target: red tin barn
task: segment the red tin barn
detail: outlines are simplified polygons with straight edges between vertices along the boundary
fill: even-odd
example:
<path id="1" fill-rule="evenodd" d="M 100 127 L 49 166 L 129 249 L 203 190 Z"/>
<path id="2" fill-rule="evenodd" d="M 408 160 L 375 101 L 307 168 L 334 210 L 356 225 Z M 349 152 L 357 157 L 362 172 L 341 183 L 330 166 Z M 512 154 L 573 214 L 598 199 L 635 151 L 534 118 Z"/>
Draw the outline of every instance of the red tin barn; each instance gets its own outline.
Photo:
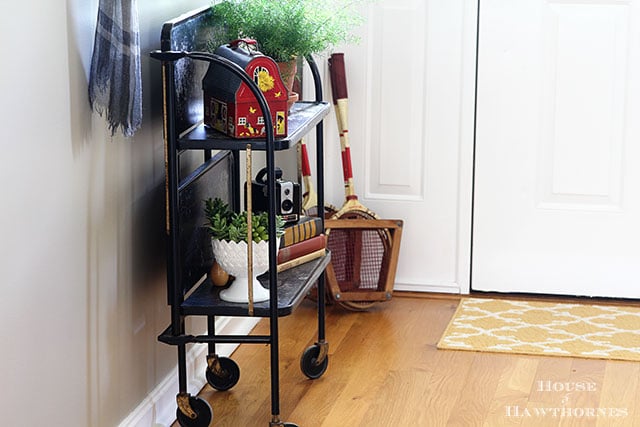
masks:
<path id="1" fill-rule="evenodd" d="M 255 97 L 246 84 L 230 71 L 215 63 L 211 63 L 203 80 L 204 102 L 204 120 L 205 124 L 230 136 L 237 138 L 253 138 L 265 136 L 265 125 L 263 116 Z M 255 49 L 255 41 L 249 40 L 238 40 L 226 45 L 220 46 L 215 53 L 232 61 L 240 66 L 256 83 L 263 93 L 270 109 L 274 127 L 274 133 L 277 138 L 287 136 L 288 109 L 287 105 L 288 93 L 280 76 L 278 67 L 274 60 L 262 54 Z"/>

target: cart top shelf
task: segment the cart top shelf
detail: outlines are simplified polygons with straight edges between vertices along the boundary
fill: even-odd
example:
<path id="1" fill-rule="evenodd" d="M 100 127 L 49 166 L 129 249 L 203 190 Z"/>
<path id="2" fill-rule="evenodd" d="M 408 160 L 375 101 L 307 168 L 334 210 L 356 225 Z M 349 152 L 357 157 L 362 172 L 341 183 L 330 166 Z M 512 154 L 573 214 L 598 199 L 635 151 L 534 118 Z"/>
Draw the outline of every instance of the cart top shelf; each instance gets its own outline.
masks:
<path id="1" fill-rule="evenodd" d="M 288 270 L 278 273 L 278 316 L 286 316 L 292 313 L 327 266 L 330 260 L 330 254 L 292 268 Z M 248 316 L 248 304 L 242 303 L 231 303 L 220 300 L 219 291 L 225 288 L 213 286 L 208 278 L 181 304 L 181 312 L 186 315 L 211 315 L 234 316 Z M 258 317 L 269 317 L 270 313 L 269 301 L 254 304 L 254 315 Z M 257 278 L 265 288 L 269 288 L 268 272 Z"/>
<path id="2" fill-rule="evenodd" d="M 252 150 L 266 150 L 267 146 L 265 138 L 247 139 L 234 139 L 201 123 L 193 129 L 178 139 L 178 149 L 182 150 L 191 149 L 214 149 L 243 150 L 250 143 Z M 330 104 L 326 102 L 301 101 L 294 104 L 290 110 L 288 126 L 288 137 L 275 140 L 274 150 L 285 150 L 290 148 L 306 134 L 314 128 L 329 112 Z"/>

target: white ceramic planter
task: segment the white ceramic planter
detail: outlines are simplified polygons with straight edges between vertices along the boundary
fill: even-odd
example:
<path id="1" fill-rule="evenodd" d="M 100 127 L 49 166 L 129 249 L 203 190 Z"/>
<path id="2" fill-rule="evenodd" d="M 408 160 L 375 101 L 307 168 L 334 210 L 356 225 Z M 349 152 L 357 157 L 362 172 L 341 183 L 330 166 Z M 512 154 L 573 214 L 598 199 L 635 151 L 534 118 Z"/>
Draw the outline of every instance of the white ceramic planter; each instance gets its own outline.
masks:
<path id="1" fill-rule="evenodd" d="M 248 289 L 250 281 L 253 287 L 253 302 L 261 302 L 269 300 L 269 290 L 264 288 L 256 278 L 268 270 L 269 264 L 268 241 L 262 241 L 258 243 L 253 242 L 253 277 L 248 278 L 247 257 L 247 242 L 230 242 L 212 239 L 212 244 L 214 256 L 218 263 L 224 270 L 235 278 L 232 285 L 220 292 L 220 298 L 224 301 L 238 303 L 249 303 Z M 276 242 L 276 247 L 279 247 L 279 238 Z"/>

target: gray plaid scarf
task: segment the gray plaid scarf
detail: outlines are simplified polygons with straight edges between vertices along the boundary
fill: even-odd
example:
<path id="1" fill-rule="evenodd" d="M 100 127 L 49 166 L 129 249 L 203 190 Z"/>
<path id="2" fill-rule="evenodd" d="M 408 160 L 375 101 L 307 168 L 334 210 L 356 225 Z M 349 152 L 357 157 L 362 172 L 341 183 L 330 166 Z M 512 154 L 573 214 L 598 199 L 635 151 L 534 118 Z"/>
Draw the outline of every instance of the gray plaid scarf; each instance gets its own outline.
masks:
<path id="1" fill-rule="evenodd" d="M 141 125 L 142 117 L 142 101 L 139 30 L 136 0 L 100 0 L 90 73 L 89 96 L 91 108 L 101 115 L 105 112 L 113 136 L 119 128 L 126 137 L 132 136 Z"/>

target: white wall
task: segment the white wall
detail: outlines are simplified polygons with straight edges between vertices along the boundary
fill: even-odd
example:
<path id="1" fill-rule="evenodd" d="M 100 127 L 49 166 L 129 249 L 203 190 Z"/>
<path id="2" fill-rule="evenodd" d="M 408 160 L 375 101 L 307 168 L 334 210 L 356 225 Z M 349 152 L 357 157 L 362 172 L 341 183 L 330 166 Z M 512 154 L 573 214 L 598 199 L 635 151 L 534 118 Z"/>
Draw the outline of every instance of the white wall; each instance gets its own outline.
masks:
<path id="1" fill-rule="evenodd" d="M 91 114 L 87 100 L 87 72 L 90 61 L 98 0 L 38 0 L 30 2 L 13 2 L 0 13 L 0 37 L 4 43 L 0 80 L 0 112 L 3 128 L 2 148 L 0 229 L 2 256 L 0 260 L 2 309 L 0 313 L 0 379 L 0 408 L 5 426 L 117 426 L 172 370 L 176 362 L 175 348 L 156 342 L 156 336 L 168 325 L 169 311 L 166 303 L 164 277 L 163 194 L 163 148 L 159 104 L 158 66 L 150 61 L 147 52 L 158 47 L 161 22 L 198 6 L 209 5 L 209 1 L 138 0 L 143 50 L 144 126 L 133 139 L 111 138 L 102 119 Z"/>

